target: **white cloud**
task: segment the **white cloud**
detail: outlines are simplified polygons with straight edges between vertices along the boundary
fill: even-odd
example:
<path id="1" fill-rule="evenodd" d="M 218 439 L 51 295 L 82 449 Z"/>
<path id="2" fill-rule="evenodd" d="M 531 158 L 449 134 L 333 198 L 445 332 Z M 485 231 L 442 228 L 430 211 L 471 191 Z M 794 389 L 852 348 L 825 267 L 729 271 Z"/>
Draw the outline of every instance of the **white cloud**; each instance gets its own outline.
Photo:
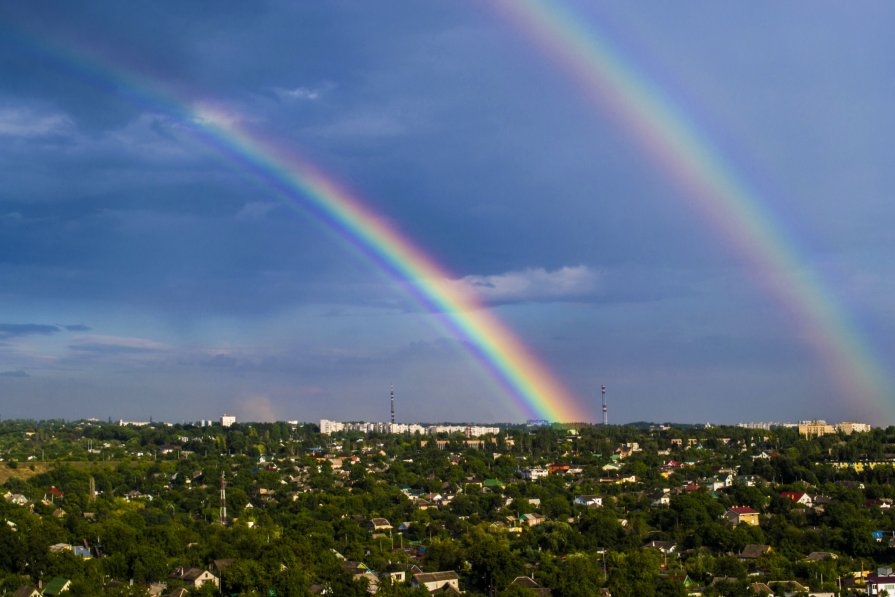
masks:
<path id="1" fill-rule="evenodd" d="M 70 133 L 73 129 L 73 123 L 67 115 L 58 112 L 50 113 L 39 113 L 29 108 L 14 107 L 16 108 L 0 108 L 0 136 L 33 138 Z"/>
<path id="2" fill-rule="evenodd" d="M 242 112 L 230 106 L 225 106 L 221 104 L 204 101 L 195 103 L 192 110 L 193 114 L 193 121 L 197 124 L 205 126 L 210 125 L 226 129 L 234 128 L 248 120 Z"/>
<path id="3" fill-rule="evenodd" d="M 143 338 L 96 335 L 84 335 L 75 338 L 69 347 L 73 350 L 100 353 L 134 353 L 167 351 L 171 349 L 170 345 Z"/>
<path id="4" fill-rule="evenodd" d="M 279 204 L 271 201 L 249 201 L 244 204 L 240 211 L 236 213 L 236 218 L 242 220 L 257 220 L 265 218 L 272 210 L 279 206 Z"/>
<path id="5" fill-rule="evenodd" d="M 543 268 L 531 268 L 494 275 L 473 275 L 443 282 L 449 287 L 462 293 L 472 293 L 478 296 L 482 301 L 490 303 L 525 302 L 548 302 L 581 299 L 595 294 L 599 290 L 600 274 L 584 265 L 563 267 L 553 271 L 548 271 Z"/>
<path id="6" fill-rule="evenodd" d="M 282 100 L 314 101 L 320 99 L 327 90 L 332 86 L 328 84 L 318 87 L 313 87 L 301 86 L 293 88 L 285 88 L 277 87 L 273 89 L 274 93 Z"/>
<path id="7" fill-rule="evenodd" d="M 378 113 L 371 112 L 348 115 L 329 124 L 310 128 L 310 132 L 326 137 L 345 139 L 355 139 L 359 137 L 375 138 L 394 137 L 404 134 L 408 129 L 403 118 L 398 115 L 384 112 Z"/>

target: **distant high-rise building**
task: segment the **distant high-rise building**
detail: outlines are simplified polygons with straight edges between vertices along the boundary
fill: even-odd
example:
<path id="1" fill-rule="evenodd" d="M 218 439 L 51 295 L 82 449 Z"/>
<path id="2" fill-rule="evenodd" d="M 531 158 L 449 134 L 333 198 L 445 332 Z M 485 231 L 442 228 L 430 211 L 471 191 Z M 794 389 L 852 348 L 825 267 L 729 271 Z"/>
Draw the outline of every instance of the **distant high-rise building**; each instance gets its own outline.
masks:
<path id="1" fill-rule="evenodd" d="M 392 384 L 390 391 L 390 397 L 391 419 L 391 424 L 394 425 L 396 421 L 395 420 L 395 400 L 394 387 Z"/>
<path id="2" fill-rule="evenodd" d="M 221 416 L 220 420 L 220 424 L 224 427 L 229 427 L 236 423 L 236 417 L 225 413 L 225 414 Z"/>

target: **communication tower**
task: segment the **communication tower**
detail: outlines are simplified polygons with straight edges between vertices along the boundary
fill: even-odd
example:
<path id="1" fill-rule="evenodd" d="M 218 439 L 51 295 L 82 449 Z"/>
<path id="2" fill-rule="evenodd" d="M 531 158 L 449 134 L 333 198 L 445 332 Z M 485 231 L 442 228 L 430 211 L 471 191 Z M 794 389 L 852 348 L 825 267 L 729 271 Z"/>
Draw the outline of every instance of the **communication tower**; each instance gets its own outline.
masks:
<path id="1" fill-rule="evenodd" d="M 603 425 L 608 425 L 608 411 L 606 399 L 606 385 L 601 386 L 602 403 Z"/>
<path id="2" fill-rule="evenodd" d="M 226 526 L 227 522 L 226 495 L 226 486 L 225 473 L 222 472 L 220 487 L 220 523 L 222 526 Z"/>
<path id="3" fill-rule="evenodd" d="M 395 401 L 394 386 L 392 385 L 390 389 L 390 397 L 391 419 L 391 424 L 394 425 L 395 423 Z"/>

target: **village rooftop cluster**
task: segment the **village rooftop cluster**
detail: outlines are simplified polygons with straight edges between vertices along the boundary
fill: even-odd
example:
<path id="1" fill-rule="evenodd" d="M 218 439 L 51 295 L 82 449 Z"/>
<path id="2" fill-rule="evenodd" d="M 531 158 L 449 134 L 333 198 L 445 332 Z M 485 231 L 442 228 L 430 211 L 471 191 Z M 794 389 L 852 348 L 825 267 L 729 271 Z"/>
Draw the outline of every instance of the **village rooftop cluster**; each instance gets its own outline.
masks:
<path id="1" fill-rule="evenodd" d="M 23 595 L 301 595 L 424 595 L 434 593 L 511 596 L 528 595 L 796 595 L 878 594 L 895 588 L 895 479 L 895 428 L 838 427 L 823 435 L 799 428 L 763 429 L 717 426 L 505 425 L 477 434 L 467 425 L 400 433 L 351 425 L 324 434 L 319 426 L 293 423 L 244 423 L 230 420 L 204 425 L 152 423 L 132 427 L 97 421 L 0 422 L 0 593 Z"/>

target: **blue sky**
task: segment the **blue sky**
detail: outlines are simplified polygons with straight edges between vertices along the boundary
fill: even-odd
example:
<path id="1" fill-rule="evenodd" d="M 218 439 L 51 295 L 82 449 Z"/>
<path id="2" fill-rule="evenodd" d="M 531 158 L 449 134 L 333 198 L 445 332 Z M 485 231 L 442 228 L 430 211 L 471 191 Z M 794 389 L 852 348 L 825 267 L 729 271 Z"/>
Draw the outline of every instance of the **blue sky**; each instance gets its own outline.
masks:
<path id="1" fill-rule="evenodd" d="M 102 55 L 132 76 L 177 90 L 192 106 L 213 105 L 285 147 L 294 148 L 353 190 L 455 276 L 455 282 L 486 288 L 482 299 L 599 417 L 598 387 L 609 386 L 611 420 L 719 422 L 820 418 L 895 423 L 895 408 L 858 399 L 830 378 L 816 351 L 727 243 L 688 203 L 616 120 L 589 99 L 559 65 L 499 11 L 482 2 L 344 2 L 204 6 L 186 3 L 144 5 L 19 3 L 0 10 L 0 416 L 196 420 L 231 412 L 244 419 L 385 419 L 389 385 L 396 387 L 399 420 L 519 421 L 526 415 L 510 406 L 466 350 L 393 279 L 310 213 L 288 210 L 273 189 L 185 132 L 178 115 L 74 66 L 85 52 Z M 803 258 L 800 267 L 817 275 L 883 364 L 895 357 L 892 270 L 893 111 L 895 42 L 887 30 L 895 11 L 890 5 L 789 4 L 645 3 L 600 6 L 563 2 L 590 29 L 608 37 L 629 63 L 664 93 L 750 186 Z"/>

